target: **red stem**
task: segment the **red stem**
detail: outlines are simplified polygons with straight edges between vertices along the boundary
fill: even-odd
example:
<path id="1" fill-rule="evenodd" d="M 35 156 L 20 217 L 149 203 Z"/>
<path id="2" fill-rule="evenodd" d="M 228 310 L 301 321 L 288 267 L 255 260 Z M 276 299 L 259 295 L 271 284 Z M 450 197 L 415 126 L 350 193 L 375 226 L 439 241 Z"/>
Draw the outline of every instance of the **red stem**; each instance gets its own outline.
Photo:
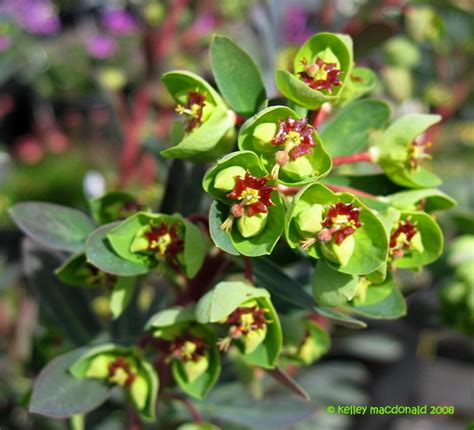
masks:
<path id="1" fill-rule="evenodd" d="M 281 194 L 285 195 L 292 196 L 299 192 L 300 191 L 302 187 L 296 187 L 298 186 L 292 187 L 291 187 L 279 184 L 278 187 L 278 192 Z"/>
<path id="2" fill-rule="evenodd" d="M 311 119 L 311 123 L 314 128 L 316 128 L 323 122 L 326 117 L 331 111 L 331 105 L 324 103 L 321 107 L 321 108 L 313 112 L 312 118 Z"/>
<path id="3" fill-rule="evenodd" d="M 252 265 L 252 261 L 250 257 L 244 257 L 244 272 L 246 280 L 253 284 L 254 282 L 253 269 Z"/>
<path id="4" fill-rule="evenodd" d="M 329 184 L 325 184 L 325 186 L 335 192 L 346 192 L 361 196 L 361 197 L 372 198 L 372 199 L 377 197 L 376 196 L 354 188 L 347 186 Z"/>
<path id="5" fill-rule="evenodd" d="M 333 159 L 333 166 L 337 166 L 338 165 L 355 163 L 360 162 L 373 162 L 372 158 L 369 152 L 360 152 L 362 153 L 358 153 L 347 156 L 343 156 L 335 157 Z"/>
<path id="6" fill-rule="evenodd" d="M 175 393 L 171 393 L 166 396 L 168 397 L 175 400 L 180 401 L 187 409 L 190 413 L 192 417 L 194 422 L 198 424 L 203 422 L 203 418 L 200 412 L 199 411 L 191 401 L 185 397 L 179 394 Z"/>

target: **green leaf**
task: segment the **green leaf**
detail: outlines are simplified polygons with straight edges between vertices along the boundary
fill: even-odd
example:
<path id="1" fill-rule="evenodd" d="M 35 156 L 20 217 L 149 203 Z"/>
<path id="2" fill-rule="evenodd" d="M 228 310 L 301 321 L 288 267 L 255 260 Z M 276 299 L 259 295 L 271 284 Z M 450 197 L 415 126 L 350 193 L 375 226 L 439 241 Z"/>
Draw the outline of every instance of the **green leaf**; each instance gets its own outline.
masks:
<path id="1" fill-rule="evenodd" d="M 184 252 L 185 269 L 186 273 L 189 278 L 194 278 L 202 266 L 206 253 L 207 247 L 207 243 L 199 228 L 185 219 L 183 219 L 185 230 L 185 235 L 184 239 L 185 243 Z"/>
<path id="2" fill-rule="evenodd" d="M 295 280 L 291 278 L 282 270 L 280 266 L 271 261 L 268 257 L 252 258 L 253 271 L 259 285 L 266 288 L 274 295 L 289 303 L 302 309 L 314 311 L 340 324 L 358 328 L 365 327 L 365 323 L 335 309 L 331 309 L 317 306 L 316 302 L 313 296 L 309 293 Z M 242 264 L 240 258 L 234 262 Z"/>
<path id="3" fill-rule="evenodd" d="M 136 276 L 149 273 L 149 266 L 142 262 L 134 262 L 123 258 L 114 251 L 107 236 L 113 230 L 119 226 L 122 222 L 116 222 L 99 227 L 90 237 L 86 243 L 86 255 L 89 262 L 101 270 L 119 276 Z"/>
<path id="4" fill-rule="evenodd" d="M 255 64 L 248 54 L 244 51 L 229 38 L 220 36 L 214 36 L 211 45 L 210 50 L 212 71 L 219 89 L 232 108 L 239 114 L 246 116 L 257 112 L 266 102 L 266 95 L 265 90 L 261 76 Z"/>
<path id="5" fill-rule="evenodd" d="M 196 405 L 206 416 L 208 415 L 224 423 L 234 423 L 240 428 L 242 427 L 254 429 L 275 429 L 288 428 L 298 422 L 314 414 L 315 406 L 295 398 L 280 394 L 277 399 L 267 396 L 261 400 L 257 400 L 248 394 L 248 391 L 239 383 L 227 383 L 218 386 L 213 390 L 205 401 Z M 223 427 L 231 429 L 231 424 L 228 424 Z M 271 410 L 271 414 L 267 413 Z"/>
<path id="6" fill-rule="evenodd" d="M 358 279 L 355 275 L 351 275 L 339 272 L 330 267 L 322 261 L 319 261 L 313 273 L 312 280 L 313 293 L 317 303 L 323 306 L 335 307 L 345 303 L 353 298 L 358 286 Z"/>
<path id="7" fill-rule="evenodd" d="M 221 361 L 219 352 L 216 347 L 211 347 L 209 350 L 209 366 L 207 370 L 195 380 L 193 382 L 189 382 L 181 362 L 177 360 L 173 360 L 171 367 L 172 373 L 174 378 L 184 392 L 198 399 L 203 399 L 216 383 L 219 377 L 221 370 Z M 214 340 L 214 346 L 215 344 L 215 338 Z"/>
<path id="8" fill-rule="evenodd" d="M 39 243 L 49 248 L 73 252 L 79 252 L 83 250 L 85 241 L 88 236 L 95 228 L 93 221 L 83 213 L 74 209 L 54 204 L 38 202 L 27 202 L 14 205 L 9 211 L 11 217 L 18 227 L 26 234 Z"/>
<path id="9" fill-rule="evenodd" d="M 343 267 L 325 259 L 320 250 L 317 243 L 309 248 L 307 252 L 309 256 L 319 259 L 323 258 L 331 266 L 344 273 L 361 275 L 371 273 L 386 261 L 388 253 L 388 239 L 382 224 L 373 212 L 352 195 L 348 193 L 334 193 L 321 184 L 311 184 L 300 191 L 295 197 L 291 207 L 287 214 L 285 235 L 291 248 L 298 248 L 302 237 L 296 226 L 295 217 L 303 210 L 316 203 L 325 206 L 332 205 L 339 201 L 345 203 L 353 203 L 355 207 L 362 208 L 359 217 L 362 224 L 353 235 L 355 242 L 354 250 L 348 262 Z"/>
<path id="10" fill-rule="evenodd" d="M 423 209 L 427 212 L 432 212 L 440 210 L 444 210 L 452 208 L 456 206 L 456 201 L 438 189 L 420 189 L 418 190 L 409 190 L 400 192 L 387 196 L 387 198 L 391 205 L 400 210 L 406 210 L 411 211 L 419 209 Z"/>
<path id="11" fill-rule="evenodd" d="M 198 322 L 202 324 L 215 323 L 223 322 L 233 311 L 243 303 L 251 299 L 264 298 L 269 298 L 270 296 L 267 290 L 260 288 L 256 288 L 247 283 L 238 281 L 234 282 L 220 282 L 210 291 L 203 296 L 196 305 L 195 315 Z"/>
<path id="12" fill-rule="evenodd" d="M 32 395 L 29 406 L 29 411 L 34 414 L 43 415 L 54 418 L 65 418 L 70 417 L 76 414 L 86 413 L 96 408 L 106 400 L 110 393 L 110 389 L 99 381 L 90 379 L 78 380 L 72 376 L 68 369 L 88 348 L 80 348 L 59 356 L 52 360 L 41 372 L 35 382 Z"/>
<path id="13" fill-rule="evenodd" d="M 406 313 L 406 303 L 404 298 L 395 286 L 391 277 L 388 277 L 384 283 L 377 285 L 370 285 L 367 289 L 365 300 L 361 300 L 358 298 L 354 298 L 353 302 L 348 308 L 353 312 L 370 318 L 381 319 L 393 319 L 403 317 Z"/>
<path id="14" fill-rule="evenodd" d="M 384 101 L 371 99 L 367 99 L 353 102 L 346 106 L 330 121 L 321 134 L 321 138 L 332 157 L 336 156 L 349 155 L 362 150 L 367 145 L 370 134 L 377 130 L 383 130 L 388 123 L 390 115 L 390 107 Z"/>
<path id="15" fill-rule="evenodd" d="M 145 327 L 147 331 L 153 328 L 159 328 L 171 326 L 185 322 L 190 322 L 195 320 L 194 310 L 193 306 L 186 307 L 184 308 L 180 306 L 176 306 L 174 307 L 165 309 L 153 315 L 148 321 Z"/>
<path id="16" fill-rule="evenodd" d="M 49 316 L 53 318 L 71 341 L 74 345 L 82 345 L 89 342 L 98 334 L 100 327 L 89 305 L 89 298 L 83 290 L 72 288 L 60 283 L 53 272 L 62 262 L 58 257 L 39 247 L 30 240 L 24 242 L 22 253 L 23 267 L 28 285 L 38 298 Z"/>
<path id="17" fill-rule="evenodd" d="M 240 149 L 254 152 L 259 155 L 262 165 L 269 175 L 275 163 L 275 154 L 283 148 L 276 145 L 259 143 L 253 136 L 256 127 L 262 124 L 275 124 L 277 131 L 279 120 L 285 121 L 289 118 L 300 119 L 300 117 L 291 109 L 285 106 L 272 106 L 261 111 L 244 123 L 240 130 L 238 138 L 238 144 Z M 310 154 L 303 156 L 310 162 L 312 169 L 311 175 L 298 180 L 287 175 L 284 169 L 280 169 L 278 177 L 278 182 L 289 186 L 296 185 L 301 185 L 313 182 L 328 174 L 332 166 L 331 159 L 325 149 L 323 143 L 315 130 L 313 136 L 316 146 L 312 149 Z"/>
<path id="18" fill-rule="evenodd" d="M 129 304 L 134 292 L 135 288 L 135 279 L 128 277 L 119 277 L 117 281 L 111 292 L 109 305 L 113 318 L 113 319 L 117 319 L 123 312 Z"/>
<path id="19" fill-rule="evenodd" d="M 55 274 L 59 279 L 62 282 L 68 285 L 77 286 L 91 286 L 88 283 L 89 272 L 87 270 L 87 259 L 85 253 L 80 253 L 72 256 L 64 263 L 60 267 L 55 270 Z"/>
<path id="20" fill-rule="evenodd" d="M 230 235 L 223 231 L 219 226 L 224 222 L 228 215 L 228 206 L 227 206 L 221 202 L 214 200 L 211 205 L 209 215 L 209 228 L 210 236 L 215 245 L 220 249 L 231 255 L 240 255 L 233 245 L 231 240 Z"/>

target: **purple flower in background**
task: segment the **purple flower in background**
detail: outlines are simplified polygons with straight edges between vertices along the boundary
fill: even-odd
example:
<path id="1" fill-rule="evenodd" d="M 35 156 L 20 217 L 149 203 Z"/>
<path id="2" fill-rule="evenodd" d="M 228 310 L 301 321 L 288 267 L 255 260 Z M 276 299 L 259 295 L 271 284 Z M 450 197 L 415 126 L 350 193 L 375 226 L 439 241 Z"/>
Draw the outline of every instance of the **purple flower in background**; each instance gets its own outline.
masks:
<path id="1" fill-rule="evenodd" d="M 1 13 L 10 16 L 22 27 L 27 31 L 34 34 L 43 35 L 51 34 L 60 30 L 60 21 L 53 3 L 49 0 L 6 0 L 2 6 Z"/>
<path id="2" fill-rule="evenodd" d="M 115 34 L 120 35 L 126 35 L 132 33 L 136 28 L 136 21 L 134 17 L 128 12 L 124 9 L 106 9 L 102 15 L 102 23 L 105 28 Z"/>
<path id="3" fill-rule="evenodd" d="M 308 28 L 308 13 L 302 8 L 298 6 L 294 6 L 287 10 L 283 19 L 283 40 L 285 43 L 296 44 L 300 44 L 302 43 L 311 36 L 313 32 Z"/>
<path id="4" fill-rule="evenodd" d="M 87 49 L 90 55 L 95 58 L 100 59 L 105 59 L 110 57 L 114 55 L 117 50 L 117 43 L 113 38 L 106 35 L 97 35 L 88 41 L 87 45 Z"/>
<path id="5" fill-rule="evenodd" d="M 4 51 L 10 47 L 11 43 L 11 38 L 8 36 L 4 35 L 0 35 L 0 52 Z"/>

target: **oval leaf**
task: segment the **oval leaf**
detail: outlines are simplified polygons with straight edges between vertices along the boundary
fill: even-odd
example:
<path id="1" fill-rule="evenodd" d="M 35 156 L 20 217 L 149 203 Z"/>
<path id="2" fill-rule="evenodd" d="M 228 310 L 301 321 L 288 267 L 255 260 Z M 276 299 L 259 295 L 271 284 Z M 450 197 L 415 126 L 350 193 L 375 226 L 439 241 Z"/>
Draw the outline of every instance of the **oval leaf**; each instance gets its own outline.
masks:
<path id="1" fill-rule="evenodd" d="M 36 414 L 43 415 L 55 418 L 66 418 L 78 414 L 84 414 L 94 409 L 104 402 L 109 397 L 110 389 L 100 381 L 90 379 L 78 380 L 68 371 L 73 363 L 77 361 L 79 357 L 87 351 L 87 348 L 80 348 L 57 357 L 44 368 L 36 380 L 29 406 L 29 412 Z"/>
<path id="2" fill-rule="evenodd" d="M 88 216 L 81 212 L 74 209 L 54 204 L 38 202 L 26 202 L 24 203 L 19 203 L 10 208 L 9 212 L 13 220 L 20 229 L 34 240 L 49 248 L 72 252 L 78 252 L 83 250 L 85 241 L 90 233 L 94 230 L 95 226 L 93 222 Z"/>
<path id="3" fill-rule="evenodd" d="M 255 64 L 248 54 L 244 51 L 229 38 L 215 35 L 212 41 L 210 50 L 212 71 L 219 89 L 232 108 L 238 113 L 242 115 L 250 115 L 256 112 L 266 101 L 266 93 L 261 76 Z"/>

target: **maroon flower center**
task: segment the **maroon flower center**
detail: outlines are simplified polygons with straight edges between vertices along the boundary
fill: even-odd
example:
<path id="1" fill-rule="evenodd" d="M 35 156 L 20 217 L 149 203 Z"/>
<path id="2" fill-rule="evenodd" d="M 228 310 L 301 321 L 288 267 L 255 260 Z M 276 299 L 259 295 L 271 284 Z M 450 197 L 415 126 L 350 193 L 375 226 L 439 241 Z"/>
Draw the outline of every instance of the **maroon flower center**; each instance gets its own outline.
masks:
<path id="1" fill-rule="evenodd" d="M 245 209 L 249 217 L 260 213 L 268 213 L 268 207 L 275 205 L 271 200 L 271 193 L 275 190 L 275 186 L 267 185 L 268 179 L 267 177 L 258 178 L 252 175 L 247 171 L 244 177 L 238 176 L 235 177 L 235 185 L 232 191 L 227 194 L 228 198 L 239 201 L 239 203 L 234 204 L 232 207 L 232 212 L 233 216 L 238 217 L 242 216 Z"/>
<path id="2" fill-rule="evenodd" d="M 119 209 L 118 213 L 119 219 L 125 219 L 137 212 L 143 209 L 143 206 L 133 199 L 125 202 L 122 205 Z"/>
<path id="3" fill-rule="evenodd" d="M 176 108 L 176 111 L 181 115 L 186 115 L 188 118 L 185 123 L 185 131 L 189 133 L 195 128 L 201 124 L 202 122 L 203 111 L 206 99 L 206 95 L 200 93 L 196 91 L 190 91 L 188 94 L 188 99 L 184 106 L 179 104 Z"/>
<path id="4" fill-rule="evenodd" d="M 144 235 L 148 241 L 148 251 L 158 251 L 158 254 L 165 257 L 169 261 L 174 261 L 177 254 L 181 253 L 184 249 L 184 242 L 178 235 L 178 224 L 167 225 L 163 220 L 160 225 L 156 226 L 152 225 L 150 230 L 144 233 Z"/>
<path id="5" fill-rule="evenodd" d="M 232 312 L 228 317 L 226 321 L 226 324 L 230 325 L 229 332 L 229 336 L 234 339 L 238 339 L 244 334 L 248 333 L 251 331 L 264 328 L 268 322 L 265 317 L 265 315 L 269 310 L 255 306 L 252 307 L 239 307 Z"/>
<path id="6" fill-rule="evenodd" d="M 205 355 L 208 348 L 208 346 L 202 337 L 194 336 L 190 334 L 185 334 L 176 337 L 174 340 L 170 341 L 162 339 L 158 339 L 155 343 L 156 348 L 164 354 L 165 354 L 167 362 L 177 359 L 184 362 L 189 361 L 197 361 Z"/>
<path id="7" fill-rule="evenodd" d="M 390 255 L 397 257 L 403 256 L 405 251 L 410 249 L 411 247 L 410 241 L 415 235 L 418 231 L 415 224 L 411 222 L 410 218 L 404 221 L 400 221 L 395 229 L 392 233 L 390 239 L 389 245 L 390 249 Z"/>
<path id="8" fill-rule="evenodd" d="M 314 63 L 309 63 L 305 58 L 301 62 L 304 67 L 304 71 L 298 73 L 299 75 L 306 85 L 315 90 L 325 90 L 329 93 L 332 93 L 333 87 L 342 85 L 342 83 L 339 79 L 339 75 L 343 72 L 339 69 L 337 69 L 337 63 L 327 63 L 318 57 Z"/>
<path id="9" fill-rule="evenodd" d="M 128 364 L 123 356 L 118 356 L 113 362 L 109 364 L 108 369 L 108 377 L 111 382 L 116 382 L 121 385 L 130 386 L 135 380 L 137 375 L 131 369 L 130 365 Z"/>
<path id="10" fill-rule="evenodd" d="M 331 240 L 333 235 L 337 245 L 340 245 L 346 238 L 354 233 L 362 224 L 359 219 L 361 208 L 356 207 L 351 203 L 346 203 L 338 202 L 334 205 L 329 206 L 326 217 L 321 224 L 326 228 L 318 233 L 318 239 L 325 242 Z"/>
<path id="11" fill-rule="evenodd" d="M 311 148 L 316 146 L 313 136 L 314 128 L 310 125 L 309 125 L 306 116 L 298 120 L 290 117 L 285 120 L 278 120 L 278 130 L 271 142 L 274 145 L 285 145 L 285 151 L 293 160 L 304 155 L 311 153 Z"/>

